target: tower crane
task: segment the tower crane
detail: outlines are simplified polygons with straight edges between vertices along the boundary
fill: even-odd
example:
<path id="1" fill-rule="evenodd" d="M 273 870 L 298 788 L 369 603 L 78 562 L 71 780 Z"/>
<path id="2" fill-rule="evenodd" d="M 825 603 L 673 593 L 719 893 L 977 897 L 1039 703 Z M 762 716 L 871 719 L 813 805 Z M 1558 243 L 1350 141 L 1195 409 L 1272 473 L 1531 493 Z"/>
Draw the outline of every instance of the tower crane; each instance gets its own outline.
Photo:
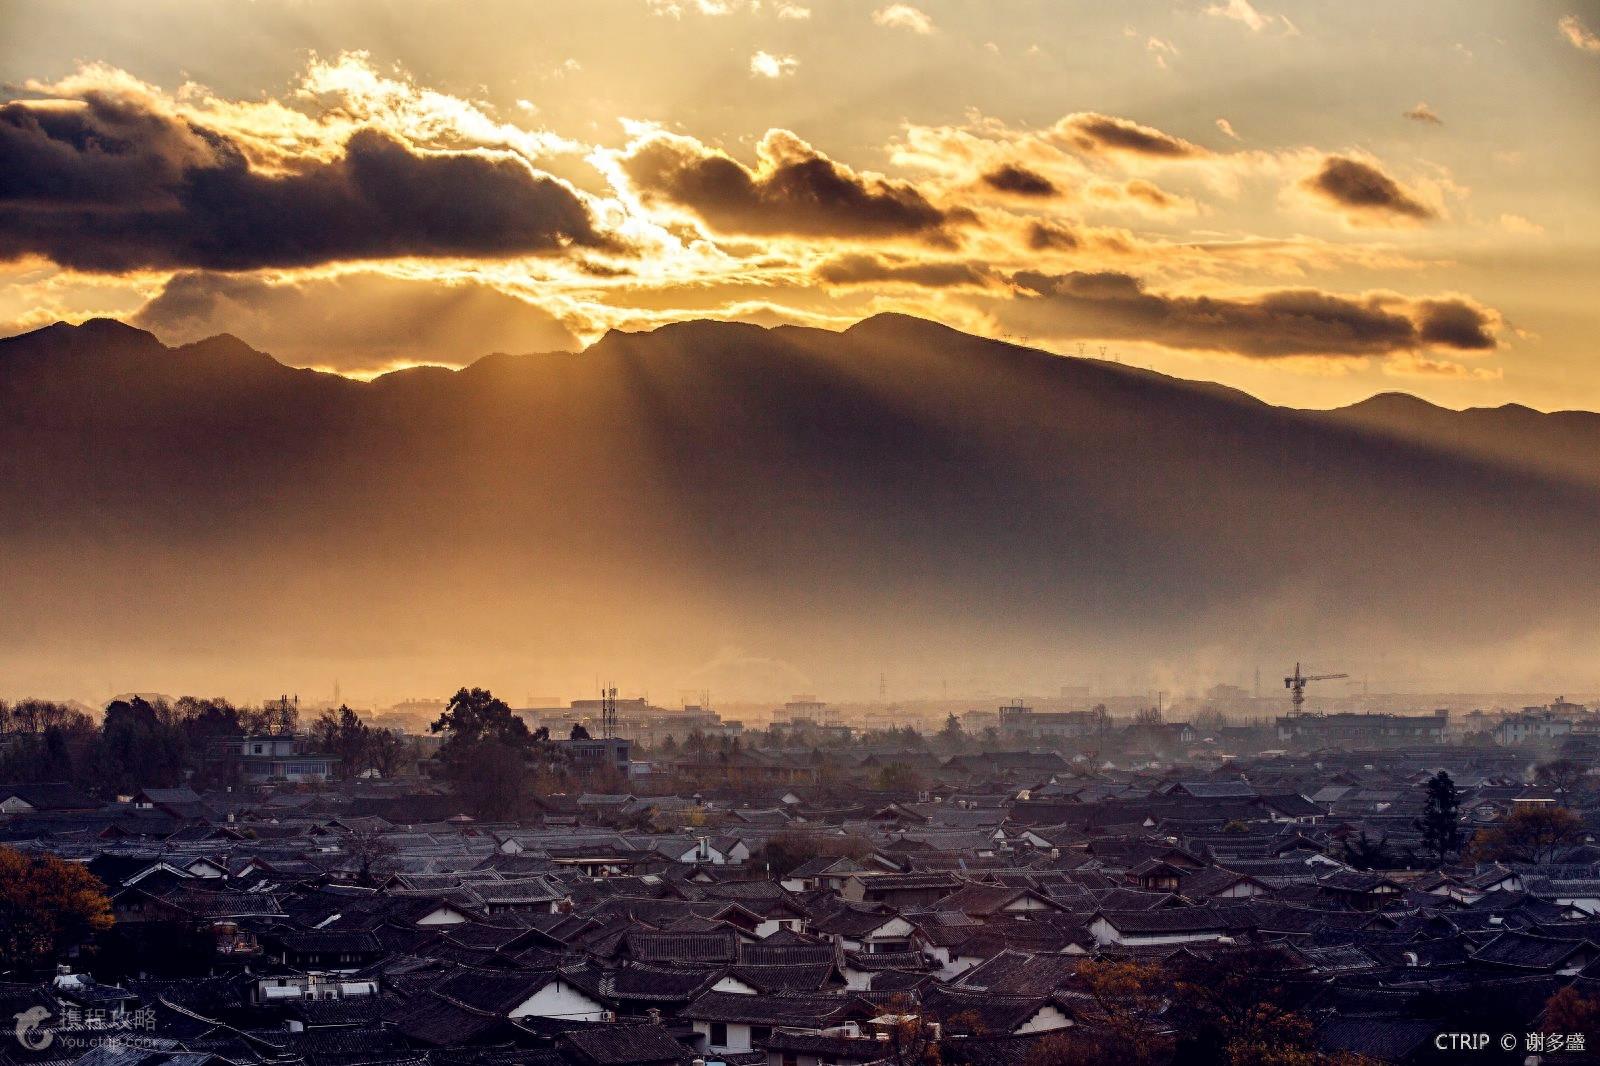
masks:
<path id="1" fill-rule="evenodd" d="M 1314 681 L 1341 679 L 1350 677 L 1347 673 L 1336 673 L 1316 675 L 1307 675 L 1302 673 L 1301 664 L 1297 662 L 1293 675 L 1284 679 L 1286 689 L 1290 690 L 1292 706 L 1291 715 L 1296 716 L 1302 714 L 1305 697 L 1305 689 L 1308 683 Z"/>

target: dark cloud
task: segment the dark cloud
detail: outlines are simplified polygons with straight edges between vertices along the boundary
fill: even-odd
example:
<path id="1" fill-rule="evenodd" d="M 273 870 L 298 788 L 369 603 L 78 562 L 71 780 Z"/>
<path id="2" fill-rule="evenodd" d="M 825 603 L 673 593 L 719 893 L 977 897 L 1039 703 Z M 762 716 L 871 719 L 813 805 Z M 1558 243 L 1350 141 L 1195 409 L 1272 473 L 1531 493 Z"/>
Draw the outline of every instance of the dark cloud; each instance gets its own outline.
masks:
<path id="1" fill-rule="evenodd" d="M 1342 156 L 1327 156 L 1316 174 L 1304 180 L 1304 186 L 1319 197 L 1340 208 L 1372 215 L 1396 217 L 1424 221 L 1436 218 L 1437 214 L 1432 208 L 1421 202 L 1376 166 L 1356 159 Z"/>
<path id="2" fill-rule="evenodd" d="M 1159 158 L 1175 159 L 1201 157 L 1208 154 L 1204 148 L 1161 131 L 1126 119 L 1094 113 L 1085 113 L 1068 117 L 1060 125 L 1061 130 L 1080 150 L 1090 152 L 1110 151 Z"/>
<path id="3" fill-rule="evenodd" d="M 995 190 L 1019 196 L 1040 198 L 1057 196 L 1059 190 L 1048 178 L 1024 166 L 1008 163 L 986 173 L 982 177 L 983 182 Z"/>
<path id="4" fill-rule="evenodd" d="M 82 101 L 9 102 L 0 111 L 0 259 L 36 253 L 73 268 L 95 271 L 165 268 L 245 269 L 403 256 L 510 256 L 558 251 L 570 245 L 608 246 L 585 204 L 571 189 L 510 154 L 483 152 L 418 152 L 378 129 L 359 129 L 333 160 L 298 159 L 282 174 L 252 169 L 239 146 L 226 137 L 126 100 L 92 96 Z"/>
<path id="5" fill-rule="evenodd" d="M 1497 343 L 1492 331 L 1493 324 L 1481 310 L 1462 300 L 1430 301 L 1419 303 L 1420 315 L 1418 322 L 1420 338 L 1427 344 L 1464 350 L 1490 350 L 1496 348 Z"/>
<path id="6" fill-rule="evenodd" d="M 815 277 L 826 284 L 839 286 L 894 282 L 930 288 L 946 288 L 960 286 L 987 286 L 995 280 L 993 272 L 985 265 L 950 261 L 911 261 L 864 254 L 846 254 L 826 260 L 812 272 Z"/>
<path id="7" fill-rule="evenodd" d="M 360 372 L 381 369 L 401 361 L 461 364 L 493 352 L 522 353 L 577 349 L 579 340 L 548 311 L 483 284 L 406 279 L 368 272 L 282 281 L 241 274 L 183 272 L 169 279 L 162 291 L 137 312 L 132 321 L 169 341 L 186 342 L 228 332 L 288 363 Z"/>
<path id="8" fill-rule="evenodd" d="M 994 313 L 1007 328 L 1043 334 L 1146 341 L 1174 348 L 1222 351 L 1263 358 L 1309 355 L 1355 357 L 1407 352 L 1429 346 L 1473 350 L 1494 348 L 1493 315 L 1459 298 L 1412 302 L 1380 297 L 1349 297 L 1306 289 L 1282 290 L 1251 297 L 1174 296 L 1148 292 L 1137 278 L 1117 272 L 1049 274 L 1026 272 L 1014 276 L 1019 298 L 994 304 Z"/>
<path id="9" fill-rule="evenodd" d="M 687 138 L 654 136 L 636 144 L 619 160 L 628 178 L 643 198 L 669 201 L 692 211 L 721 233 L 869 239 L 903 237 L 946 246 L 956 242 L 952 229 L 975 219 L 968 209 L 937 207 L 911 184 L 862 175 L 830 160 L 790 134 L 773 130 L 762 140 L 759 168 L 753 169 Z"/>
<path id="10" fill-rule="evenodd" d="M 1063 224 L 1047 221 L 1036 220 L 1029 223 L 1027 231 L 1027 242 L 1030 249 L 1037 251 L 1050 251 L 1073 250 L 1079 248 L 1082 242 L 1076 232 Z"/>

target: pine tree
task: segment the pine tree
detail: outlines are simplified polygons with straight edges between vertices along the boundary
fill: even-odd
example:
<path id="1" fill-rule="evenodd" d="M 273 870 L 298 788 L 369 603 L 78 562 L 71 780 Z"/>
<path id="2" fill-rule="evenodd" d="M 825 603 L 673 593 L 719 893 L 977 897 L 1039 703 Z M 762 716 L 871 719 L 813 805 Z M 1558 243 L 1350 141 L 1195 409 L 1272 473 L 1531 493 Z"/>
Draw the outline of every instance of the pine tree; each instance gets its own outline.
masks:
<path id="1" fill-rule="evenodd" d="M 1436 866 L 1442 866 L 1448 856 L 1458 851 L 1462 843 L 1460 824 L 1460 794 L 1449 774 L 1442 770 L 1427 782 L 1425 802 L 1422 815 L 1414 824 L 1421 834 L 1423 846 L 1434 856 Z"/>

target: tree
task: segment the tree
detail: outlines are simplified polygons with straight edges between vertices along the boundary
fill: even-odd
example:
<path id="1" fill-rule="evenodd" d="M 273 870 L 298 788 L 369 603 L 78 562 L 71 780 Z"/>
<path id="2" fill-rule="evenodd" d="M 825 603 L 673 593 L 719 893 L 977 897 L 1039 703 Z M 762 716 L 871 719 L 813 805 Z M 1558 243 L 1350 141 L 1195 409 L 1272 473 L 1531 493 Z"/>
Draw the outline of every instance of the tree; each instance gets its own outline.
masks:
<path id="1" fill-rule="evenodd" d="M 454 745 L 469 745 L 483 739 L 493 739 L 517 748 L 527 747 L 531 739 L 526 723 L 512 712 L 507 704 L 485 689 L 463 687 L 452 696 L 440 718 L 430 725 L 430 732 L 446 734 L 445 748 Z"/>
<path id="2" fill-rule="evenodd" d="M 1087 997 L 1072 1032 L 1063 1035 L 1048 1049 L 1041 1049 L 1038 1059 L 1030 1055 L 1029 1066 L 1061 1066 L 1114 1061 L 1139 1066 L 1168 1061 L 1173 1043 L 1161 1018 L 1171 1001 L 1161 968 L 1151 963 L 1087 960 L 1078 969 L 1075 988 Z"/>
<path id="3" fill-rule="evenodd" d="M 521 750 L 499 740 L 486 739 L 478 741 L 456 764 L 459 775 L 452 779 L 456 793 L 464 799 L 475 818 L 491 821 L 513 820 L 523 814 L 527 805 L 529 776 L 527 763 Z"/>
<path id="4" fill-rule="evenodd" d="M 1355 869 L 1368 871 L 1391 865 L 1393 861 L 1393 854 L 1388 845 L 1387 834 L 1383 834 L 1374 842 L 1363 828 L 1355 838 L 1346 837 L 1343 843 L 1344 860 Z"/>
<path id="5" fill-rule="evenodd" d="M 82 865 L 46 855 L 27 855 L 9 848 L 0 848 L 0 969 L 31 969 L 49 964 L 65 950 L 112 926 L 111 909 L 100 882 Z"/>
<path id="6" fill-rule="evenodd" d="M 72 725 L 74 719 L 85 717 L 67 705 L 41 700 L 29 699 L 20 701 L 10 707 L 7 715 L 0 719 L 4 732 L 41 734 L 53 726 L 66 728 Z"/>
<path id="7" fill-rule="evenodd" d="M 581 740 L 591 740 L 590 734 L 586 727 L 581 723 L 574 723 L 569 734 L 569 739 L 574 741 Z"/>
<path id="8" fill-rule="evenodd" d="M 668 754 L 677 753 L 678 745 L 673 735 L 669 734 L 666 737 L 661 747 L 662 752 Z"/>
<path id="9" fill-rule="evenodd" d="M 430 731 L 447 735 L 439 754 L 446 775 L 459 795 L 466 800 L 475 817 L 493 820 L 506 820 L 521 814 L 527 799 L 527 758 L 538 744 L 524 721 L 512 713 L 508 705 L 484 688 L 462 688 L 452 697 L 439 719 L 430 725 Z"/>
<path id="10" fill-rule="evenodd" d="M 430 732 L 445 734 L 445 740 L 439 752 L 446 765 L 465 759 L 479 743 L 494 741 L 523 752 L 532 746 L 533 738 L 523 720 L 513 714 L 507 704 L 483 688 L 462 688 L 451 698 L 442 714 L 430 727 Z"/>
<path id="11" fill-rule="evenodd" d="M 128 700 L 116 700 L 107 706 L 99 737 L 90 754 L 91 785 L 106 794 L 126 794 L 143 787 L 170 787 L 182 782 L 186 753 L 181 731 L 171 724 L 171 708 L 160 708 L 135 695 Z"/>
<path id="12" fill-rule="evenodd" d="M 1304 1017 L 1272 1004 L 1264 1003 L 1252 1007 L 1227 1042 L 1225 1063 L 1229 1066 L 1364 1066 L 1377 1064 L 1363 1056 L 1345 1052 L 1324 1053 L 1315 1046 L 1312 1023 Z"/>
<path id="13" fill-rule="evenodd" d="M 1542 1012 L 1543 1030 L 1547 1032 L 1579 1033 L 1594 1034 L 1600 1031 L 1600 995 L 1586 997 L 1575 986 L 1569 985 L 1554 993 L 1547 1001 Z"/>
<path id="14" fill-rule="evenodd" d="M 781 878 L 797 867 L 812 859 L 822 857 L 863 859 L 872 852 L 872 844 L 868 839 L 855 835 L 836 835 L 796 830 L 781 830 L 769 837 L 758 854 L 757 860 L 765 865 L 773 876 Z"/>
<path id="15" fill-rule="evenodd" d="M 908 999 L 897 996 L 888 1004 L 886 1016 L 889 1020 L 885 1034 L 885 1054 L 882 1061 L 890 1066 L 940 1066 L 940 1027 L 914 1007 Z"/>
<path id="16" fill-rule="evenodd" d="M 955 714 L 951 712 L 947 717 L 943 727 L 938 735 L 939 742 L 949 750 L 958 750 L 964 746 L 966 741 L 966 735 L 958 718 Z"/>
<path id="17" fill-rule="evenodd" d="M 378 829 L 369 825 L 363 825 L 351 832 L 344 842 L 344 851 L 355 865 L 357 884 L 371 888 L 398 868 L 394 843 Z"/>
<path id="18" fill-rule="evenodd" d="M 1422 814 L 1413 825 L 1420 831 L 1424 848 L 1432 854 L 1435 866 L 1442 866 L 1448 857 L 1461 849 L 1462 837 L 1460 826 L 1460 798 L 1459 791 L 1446 771 L 1441 770 L 1425 785 L 1426 797 Z"/>
<path id="19" fill-rule="evenodd" d="M 1536 766 L 1534 773 L 1534 782 L 1548 787 L 1555 792 L 1559 802 L 1564 806 L 1572 806 L 1570 800 L 1575 793 L 1581 792 L 1587 776 L 1587 766 L 1567 757 Z"/>
<path id="20" fill-rule="evenodd" d="M 877 777 L 877 787 L 883 791 L 921 792 L 927 787 L 926 777 L 916 768 L 903 763 L 890 763 L 879 770 Z"/>
<path id="21" fill-rule="evenodd" d="M 1581 818 L 1570 809 L 1554 806 L 1520 807 L 1495 826 L 1478 832 L 1473 844 L 1473 856 L 1480 861 L 1517 861 L 1531 863 L 1546 863 L 1552 861 L 1563 848 L 1582 843 L 1586 835 Z"/>
<path id="22" fill-rule="evenodd" d="M 387 728 L 376 728 L 369 731 L 367 747 L 367 764 L 385 779 L 393 778 L 399 770 L 405 755 L 406 743 L 400 735 Z"/>
<path id="23" fill-rule="evenodd" d="M 336 772 L 340 778 L 353 778 L 367 767 L 370 745 L 369 728 L 349 706 L 342 706 L 336 711 L 324 711 L 312 724 L 310 733 L 313 744 L 320 751 L 337 756 L 340 761 Z"/>

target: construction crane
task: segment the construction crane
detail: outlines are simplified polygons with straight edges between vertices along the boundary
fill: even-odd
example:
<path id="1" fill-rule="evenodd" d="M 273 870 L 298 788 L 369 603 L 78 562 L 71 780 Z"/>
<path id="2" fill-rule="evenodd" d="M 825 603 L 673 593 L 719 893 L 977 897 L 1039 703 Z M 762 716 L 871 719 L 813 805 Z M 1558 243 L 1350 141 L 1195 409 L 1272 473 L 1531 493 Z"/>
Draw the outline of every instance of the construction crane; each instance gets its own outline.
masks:
<path id="1" fill-rule="evenodd" d="M 1297 662 L 1293 675 L 1284 679 L 1285 687 L 1291 691 L 1292 710 L 1290 715 L 1297 716 L 1302 713 L 1305 699 L 1305 689 L 1308 682 L 1348 678 L 1348 673 L 1336 673 L 1317 675 L 1307 675 L 1302 673 L 1301 664 Z"/>

